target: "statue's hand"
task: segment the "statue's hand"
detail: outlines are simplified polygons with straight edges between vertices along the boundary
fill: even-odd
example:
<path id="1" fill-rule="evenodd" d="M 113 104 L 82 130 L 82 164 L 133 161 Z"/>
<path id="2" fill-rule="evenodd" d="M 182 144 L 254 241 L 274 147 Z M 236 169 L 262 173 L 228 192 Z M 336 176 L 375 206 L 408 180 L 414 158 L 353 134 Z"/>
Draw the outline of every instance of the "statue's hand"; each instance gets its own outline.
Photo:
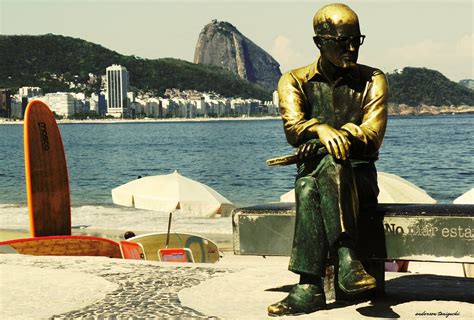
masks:
<path id="1" fill-rule="evenodd" d="M 349 135 L 345 130 L 338 130 L 328 125 L 324 124 L 317 124 L 314 129 L 320 141 L 326 148 L 331 155 L 337 159 L 342 160 L 347 160 L 349 156 L 349 150 L 350 146 Z"/>
<path id="2" fill-rule="evenodd" d="M 322 146 L 319 144 L 314 143 L 310 141 L 307 142 L 303 144 L 298 147 L 296 153 L 297 157 L 301 160 L 308 158 L 317 153 L 318 149 Z M 317 141 L 319 140 L 314 139 Z"/>

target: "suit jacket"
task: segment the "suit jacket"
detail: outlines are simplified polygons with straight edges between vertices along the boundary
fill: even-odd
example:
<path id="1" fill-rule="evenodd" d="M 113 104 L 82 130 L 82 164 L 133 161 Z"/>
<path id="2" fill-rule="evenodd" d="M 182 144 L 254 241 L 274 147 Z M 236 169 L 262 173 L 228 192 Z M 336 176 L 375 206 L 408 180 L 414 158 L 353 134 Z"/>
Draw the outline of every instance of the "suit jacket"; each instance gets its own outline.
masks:
<path id="1" fill-rule="evenodd" d="M 308 137 L 306 130 L 310 127 L 317 124 L 327 124 L 337 129 L 343 129 L 350 133 L 351 139 L 350 159 L 376 160 L 378 156 L 378 151 L 382 143 L 385 132 L 387 120 L 388 81 L 382 71 L 371 67 L 359 64 L 346 75 L 331 83 L 327 80 L 319 69 L 317 61 L 307 66 L 287 72 L 281 78 L 278 85 L 279 103 L 286 137 L 289 143 L 296 147 L 315 137 Z"/>

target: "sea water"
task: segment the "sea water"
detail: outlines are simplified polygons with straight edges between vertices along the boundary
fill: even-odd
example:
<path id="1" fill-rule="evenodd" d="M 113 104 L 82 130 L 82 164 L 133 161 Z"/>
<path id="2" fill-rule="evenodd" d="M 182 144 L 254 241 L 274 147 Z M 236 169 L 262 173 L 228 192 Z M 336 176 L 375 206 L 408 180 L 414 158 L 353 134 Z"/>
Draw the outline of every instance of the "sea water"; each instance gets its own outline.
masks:
<path id="1" fill-rule="evenodd" d="M 281 120 L 227 121 L 173 122 L 94 124 L 61 124 L 60 128 L 67 157 L 70 182 L 73 225 L 86 225 L 104 229 L 166 231 L 168 214 L 116 206 L 112 204 L 111 189 L 141 176 L 169 174 L 176 170 L 185 176 L 199 181 L 213 188 L 238 206 L 245 206 L 275 201 L 284 193 L 293 188 L 295 167 L 267 167 L 265 159 L 291 153 L 293 149 L 286 143 Z M 385 139 L 377 166 L 378 170 L 398 175 L 421 187 L 440 203 L 450 203 L 457 197 L 473 187 L 474 160 L 473 127 L 474 115 L 444 115 L 434 116 L 390 117 Z M 0 228 L 17 229 L 28 229 L 24 170 L 23 137 L 23 126 L 14 124 L 0 125 Z M 223 233 L 230 233 L 232 228 L 230 218 L 218 219 L 207 219 L 175 214 L 173 220 L 173 231 L 193 231 Z"/>

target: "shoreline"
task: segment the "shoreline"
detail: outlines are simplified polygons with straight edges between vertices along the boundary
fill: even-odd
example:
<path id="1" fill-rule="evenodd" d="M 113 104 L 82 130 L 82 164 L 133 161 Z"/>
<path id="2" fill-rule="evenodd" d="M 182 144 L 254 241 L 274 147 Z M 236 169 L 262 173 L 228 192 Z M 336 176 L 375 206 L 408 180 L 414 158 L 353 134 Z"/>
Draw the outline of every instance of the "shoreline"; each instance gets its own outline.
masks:
<path id="1" fill-rule="evenodd" d="M 58 124 L 114 124 L 137 123 L 169 123 L 192 122 L 208 122 L 231 121 L 244 121 L 279 120 L 282 118 L 279 116 L 263 116 L 261 117 L 232 117 L 210 118 L 167 118 L 159 119 L 155 118 L 143 119 L 121 119 L 117 118 L 113 119 L 94 119 L 78 120 L 66 119 L 56 120 Z M 4 119 L 0 119 L 0 124 L 23 124 L 23 120 L 13 121 Z"/>
<path id="2" fill-rule="evenodd" d="M 117 118 L 111 119 L 93 119 L 79 120 L 65 119 L 57 120 L 57 124 L 115 124 L 138 123 L 165 123 L 198 122 L 240 121 L 256 121 L 281 120 L 281 116 L 267 116 L 257 117 L 253 116 L 251 117 L 231 117 L 209 118 L 169 118 L 159 119 L 155 118 L 141 119 L 121 119 Z M 455 115 L 474 114 L 474 106 L 443 106 L 439 107 L 422 105 L 422 106 L 415 107 L 404 105 L 389 105 L 388 110 L 388 116 L 426 116 L 449 115 Z M 9 120 L 5 118 L 0 119 L 0 125 L 5 124 L 23 124 L 23 120 Z"/>

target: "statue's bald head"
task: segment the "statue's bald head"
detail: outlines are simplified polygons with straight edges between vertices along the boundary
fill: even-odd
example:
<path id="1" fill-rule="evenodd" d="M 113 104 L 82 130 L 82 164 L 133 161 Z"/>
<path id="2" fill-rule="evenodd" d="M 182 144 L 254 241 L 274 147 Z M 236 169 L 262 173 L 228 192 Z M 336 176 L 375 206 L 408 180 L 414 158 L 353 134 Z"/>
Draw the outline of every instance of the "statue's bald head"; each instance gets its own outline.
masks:
<path id="1" fill-rule="evenodd" d="M 356 13 L 350 8 L 344 4 L 337 3 L 333 4 L 330 4 L 323 7 L 317 11 L 313 18 L 313 24 L 314 30 L 316 35 L 337 35 L 337 27 L 343 25 L 349 25 L 356 29 L 360 33 L 358 18 Z"/>

